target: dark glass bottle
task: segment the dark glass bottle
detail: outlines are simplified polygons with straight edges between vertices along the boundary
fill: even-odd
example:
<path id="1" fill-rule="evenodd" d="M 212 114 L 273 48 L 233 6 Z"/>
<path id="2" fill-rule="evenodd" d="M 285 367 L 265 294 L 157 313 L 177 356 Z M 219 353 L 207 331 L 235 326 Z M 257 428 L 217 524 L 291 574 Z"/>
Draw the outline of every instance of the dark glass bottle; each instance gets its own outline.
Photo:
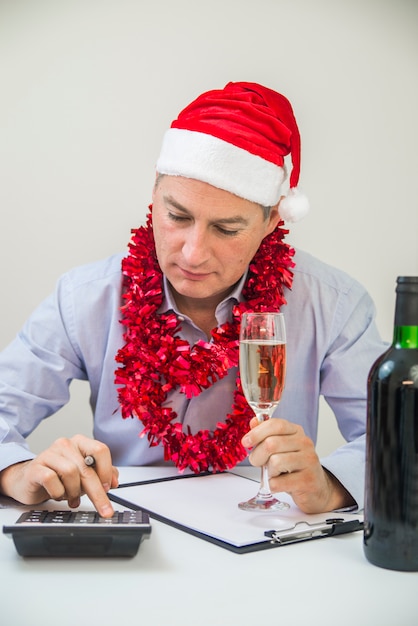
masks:
<path id="1" fill-rule="evenodd" d="M 364 553 L 370 562 L 381 567 L 395 570 L 418 571 L 418 277 L 397 277 L 396 300 L 393 344 L 373 365 L 368 378 L 367 440 L 366 461 Z"/>

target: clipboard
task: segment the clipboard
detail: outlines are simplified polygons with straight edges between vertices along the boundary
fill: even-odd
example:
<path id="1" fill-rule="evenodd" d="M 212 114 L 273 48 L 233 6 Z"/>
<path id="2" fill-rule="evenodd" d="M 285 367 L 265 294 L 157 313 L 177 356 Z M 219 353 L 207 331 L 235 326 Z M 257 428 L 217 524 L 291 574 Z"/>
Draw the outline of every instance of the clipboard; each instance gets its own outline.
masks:
<path id="1" fill-rule="evenodd" d="M 279 498 L 289 504 L 289 509 L 273 512 L 269 511 L 255 512 L 242 511 L 237 507 L 238 502 L 253 497 L 258 485 L 254 480 L 231 472 L 180 475 L 122 484 L 108 493 L 109 498 L 116 503 L 133 510 L 144 509 L 152 518 L 238 554 L 274 548 L 310 540 L 314 540 L 357 531 L 363 529 L 363 520 L 360 514 L 334 512 L 317 515 L 307 515 L 301 512 L 288 494 L 278 494 Z"/>

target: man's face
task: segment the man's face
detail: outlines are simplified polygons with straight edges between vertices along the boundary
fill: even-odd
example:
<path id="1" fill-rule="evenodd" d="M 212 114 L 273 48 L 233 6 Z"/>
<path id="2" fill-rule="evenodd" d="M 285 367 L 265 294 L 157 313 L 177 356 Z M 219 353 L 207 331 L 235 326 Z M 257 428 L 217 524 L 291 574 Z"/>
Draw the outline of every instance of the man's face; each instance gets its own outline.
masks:
<path id="1" fill-rule="evenodd" d="M 183 303 L 216 306 L 231 290 L 244 273 L 264 237 L 273 231 L 279 220 L 277 209 L 273 208 L 269 218 L 265 220 L 262 208 L 256 204 L 200 181 L 176 176 L 161 176 L 153 190 L 153 225 L 157 256 L 161 268 L 173 288 L 178 307 Z"/>

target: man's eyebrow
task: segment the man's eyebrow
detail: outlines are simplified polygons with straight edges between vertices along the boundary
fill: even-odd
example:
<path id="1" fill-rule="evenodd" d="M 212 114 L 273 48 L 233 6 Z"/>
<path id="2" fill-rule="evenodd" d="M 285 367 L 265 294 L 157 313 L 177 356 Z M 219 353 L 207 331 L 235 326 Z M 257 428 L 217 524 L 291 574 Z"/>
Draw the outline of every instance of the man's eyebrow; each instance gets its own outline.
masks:
<path id="1" fill-rule="evenodd" d="M 244 226 L 248 224 L 248 220 L 239 214 L 235 216 L 221 218 L 214 220 L 213 219 L 213 223 L 220 224 L 240 224 Z M 168 195 L 164 197 L 165 202 L 180 211 L 192 217 L 192 213 L 188 209 L 178 202 L 172 197 Z"/>
<path id="2" fill-rule="evenodd" d="M 186 213 L 189 215 L 191 214 L 189 210 L 174 199 L 172 196 L 168 195 L 164 195 L 163 198 L 165 203 L 170 205 L 182 212 Z"/>
<path id="3" fill-rule="evenodd" d="M 227 218 L 222 218 L 215 220 L 216 224 L 239 224 L 244 225 L 244 226 L 248 224 L 248 220 L 243 217 L 239 215 L 235 216 L 234 216 Z"/>

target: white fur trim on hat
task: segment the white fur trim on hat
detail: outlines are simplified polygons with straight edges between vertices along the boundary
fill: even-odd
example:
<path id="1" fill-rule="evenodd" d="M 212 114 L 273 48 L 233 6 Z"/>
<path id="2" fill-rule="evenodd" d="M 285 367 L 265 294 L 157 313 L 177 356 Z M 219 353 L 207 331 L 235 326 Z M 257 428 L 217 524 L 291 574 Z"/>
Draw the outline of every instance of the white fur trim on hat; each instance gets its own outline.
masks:
<path id="1" fill-rule="evenodd" d="M 260 157 L 209 134 L 174 128 L 170 128 L 165 134 L 159 158 L 156 165 L 157 171 L 162 174 L 182 176 L 202 181 L 246 199 L 264 206 L 274 206 L 280 200 L 280 190 L 284 177 L 284 169 Z"/>

